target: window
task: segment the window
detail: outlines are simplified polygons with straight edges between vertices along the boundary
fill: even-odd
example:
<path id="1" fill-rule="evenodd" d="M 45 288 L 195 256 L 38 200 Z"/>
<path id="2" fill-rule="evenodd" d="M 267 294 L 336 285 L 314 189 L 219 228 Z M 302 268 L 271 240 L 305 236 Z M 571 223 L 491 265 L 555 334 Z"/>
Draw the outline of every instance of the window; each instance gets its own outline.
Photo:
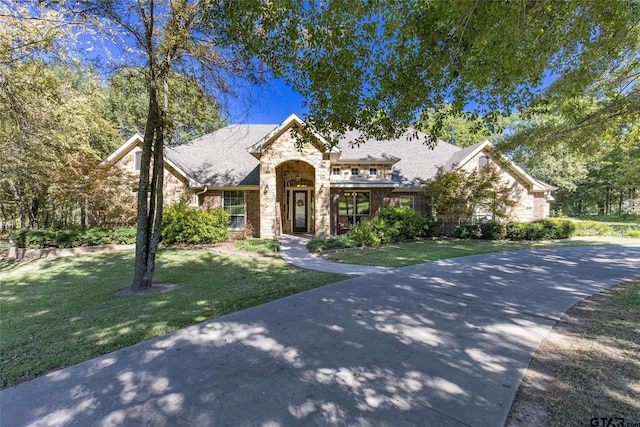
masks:
<path id="1" fill-rule="evenodd" d="M 332 171 L 332 175 L 336 176 L 340 176 L 340 172 L 341 172 L 340 168 L 333 168 Z"/>
<path id="2" fill-rule="evenodd" d="M 134 168 L 135 171 L 140 171 L 141 169 L 141 161 L 142 153 L 143 152 L 139 151 L 135 153 Z"/>
<path id="3" fill-rule="evenodd" d="M 369 176 L 377 176 L 378 173 L 377 168 L 370 168 L 369 171 Z"/>
<path id="4" fill-rule="evenodd" d="M 370 192 L 345 192 L 338 198 L 338 216 L 347 217 L 349 224 L 352 225 L 360 222 L 364 217 L 368 218 L 370 215 Z"/>
<path id="5" fill-rule="evenodd" d="M 483 155 L 478 158 L 478 171 L 481 172 L 486 170 L 489 164 L 489 159 L 487 156 Z"/>
<path id="6" fill-rule="evenodd" d="M 409 208 L 414 209 L 414 196 L 400 196 L 399 201 L 399 207 L 404 208 Z"/>
<path id="7" fill-rule="evenodd" d="M 244 191 L 228 190 L 223 193 L 223 209 L 230 213 L 231 220 L 229 228 L 234 229 L 244 228 L 245 224 L 245 195 Z"/>
<path id="8" fill-rule="evenodd" d="M 359 174 L 359 169 L 357 167 L 353 167 L 349 170 L 351 171 L 351 175 L 354 176 L 358 176 Z"/>

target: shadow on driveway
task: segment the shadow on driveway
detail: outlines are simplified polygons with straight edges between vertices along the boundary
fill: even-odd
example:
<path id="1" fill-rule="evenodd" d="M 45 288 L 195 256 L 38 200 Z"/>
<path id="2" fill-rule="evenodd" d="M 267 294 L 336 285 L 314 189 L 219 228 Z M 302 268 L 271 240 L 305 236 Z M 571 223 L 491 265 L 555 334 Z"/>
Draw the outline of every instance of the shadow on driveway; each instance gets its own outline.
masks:
<path id="1" fill-rule="evenodd" d="M 558 318 L 573 304 L 602 289 L 640 275 L 640 248 L 607 246 L 566 248 L 480 255 L 402 268 L 346 280 L 206 322 L 67 368 L 0 392 L 2 426 L 42 425 L 113 426 L 117 425 L 280 426 L 305 425 L 395 426 L 402 425 L 503 425 L 520 382 L 535 349 Z"/>

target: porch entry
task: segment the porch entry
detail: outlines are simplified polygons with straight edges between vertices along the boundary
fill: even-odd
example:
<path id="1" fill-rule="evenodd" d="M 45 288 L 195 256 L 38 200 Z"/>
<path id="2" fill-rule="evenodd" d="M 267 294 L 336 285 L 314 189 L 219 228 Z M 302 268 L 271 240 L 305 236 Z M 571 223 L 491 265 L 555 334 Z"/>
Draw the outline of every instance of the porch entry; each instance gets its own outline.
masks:
<path id="1" fill-rule="evenodd" d="M 308 233 L 308 193 L 306 190 L 302 191 L 297 191 L 292 191 L 293 205 L 293 232 L 298 233 Z"/>

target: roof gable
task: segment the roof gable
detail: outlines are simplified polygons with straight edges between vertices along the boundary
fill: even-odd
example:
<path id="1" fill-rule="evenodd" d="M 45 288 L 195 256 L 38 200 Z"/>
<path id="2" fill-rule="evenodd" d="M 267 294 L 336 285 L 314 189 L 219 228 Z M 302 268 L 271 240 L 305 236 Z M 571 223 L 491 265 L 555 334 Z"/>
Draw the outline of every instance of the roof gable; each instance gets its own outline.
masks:
<path id="1" fill-rule="evenodd" d="M 105 159 L 104 163 L 116 163 L 133 149 L 137 146 L 143 142 L 143 137 L 139 133 L 135 133 L 135 134 L 113 152 Z"/>
<path id="2" fill-rule="evenodd" d="M 261 139 L 247 148 L 248 152 L 255 156 L 258 159 L 266 149 L 271 145 L 283 134 L 291 129 L 295 129 L 299 132 L 303 131 L 309 133 L 313 141 L 312 144 L 322 152 L 327 151 L 328 144 L 325 138 L 307 126 L 305 122 L 298 116 L 296 114 L 292 114 L 279 125 L 278 125 Z"/>

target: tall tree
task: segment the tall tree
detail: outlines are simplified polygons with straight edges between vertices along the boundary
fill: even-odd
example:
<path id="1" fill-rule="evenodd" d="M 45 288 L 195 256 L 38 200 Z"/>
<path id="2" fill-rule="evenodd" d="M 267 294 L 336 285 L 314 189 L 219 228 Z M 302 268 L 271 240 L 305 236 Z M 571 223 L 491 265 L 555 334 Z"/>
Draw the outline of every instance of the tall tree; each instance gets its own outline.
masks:
<path id="1" fill-rule="evenodd" d="M 485 1 L 463 0 L 454 2 L 418 0 L 410 1 L 380 0 L 369 2 L 313 2 L 301 13 L 289 14 L 283 21 L 282 39 L 294 38 L 285 44 L 273 37 L 263 54 L 277 76 L 282 76 L 306 98 L 313 124 L 320 130 L 344 131 L 356 127 L 371 136 L 398 135 L 409 126 L 415 126 L 422 114 L 449 102 L 457 111 L 470 106 L 491 126 L 500 111 L 507 115 L 521 107 L 525 108 L 544 96 L 543 83 L 549 76 L 557 77 L 552 90 L 561 97 L 582 92 L 602 76 L 613 72 L 624 61 L 638 58 L 638 41 L 640 2 L 633 0 L 556 1 L 546 0 Z M 620 97 L 616 105 L 633 105 Z M 437 124 L 430 133 L 439 137 Z"/>
<path id="2" fill-rule="evenodd" d="M 103 119 L 104 114 L 100 107 L 101 88 L 96 74 L 73 66 L 69 47 L 75 39 L 60 14 L 53 11 L 44 11 L 37 7 L 25 8 L 2 2 L 0 9 L 0 157 L 7 160 L 0 163 L 0 204 L 4 221 L 23 227 L 39 227 L 51 222 L 53 201 L 49 190 L 52 183 L 71 166 L 70 156 L 79 154 L 89 158 L 95 158 L 106 151 L 115 138 L 115 129 Z"/>
<path id="3" fill-rule="evenodd" d="M 168 114 L 168 128 L 166 132 L 171 143 L 183 143 L 224 126 L 225 122 L 222 117 L 220 107 L 210 94 L 206 93 L 198 82 L 193 80 L 192 76 L 186 76 L 174 71 L 169 77 L 170 99 Z M 108 88 L 109 117 L 123 133 L 127 137 L 137 132 L 142 134 L 145 128 L 148 100 L 146 72 L 142 69 L 127 67 L 119 70 L 110 77 Z"/>
<path id="4" fill-rule="evenodd" d="M 101 36 L 112 35 L 118 38 L 117 46 L 128 46 L 122 53 L 130 64 L 142 71 L 148 97 L 147 114 L 144 127 L 137 207 L 136 261 L 132 289 L 151 287 L 160 235 L 163 204 L 163 172 L 164 146 L 180 129 L 176 128 L 171 106 L 171 78 L 177 71 L 186 80 L 174 79 L 179 82 L 197 82 L 200 93 L 214 96 L 233 92 L 229 81 L 239 76 L 258 81 L 260 76 L 251 60 L 234 56 L 225 48 L 228 44 L 223 29 L 211 24 L 211 17 L 224 12 L 226 2 L 178 0 L 97 1 L 80 0 L 64 2 L 63 9 L 70 15 L 80 17 L 100 30 Z"/>

